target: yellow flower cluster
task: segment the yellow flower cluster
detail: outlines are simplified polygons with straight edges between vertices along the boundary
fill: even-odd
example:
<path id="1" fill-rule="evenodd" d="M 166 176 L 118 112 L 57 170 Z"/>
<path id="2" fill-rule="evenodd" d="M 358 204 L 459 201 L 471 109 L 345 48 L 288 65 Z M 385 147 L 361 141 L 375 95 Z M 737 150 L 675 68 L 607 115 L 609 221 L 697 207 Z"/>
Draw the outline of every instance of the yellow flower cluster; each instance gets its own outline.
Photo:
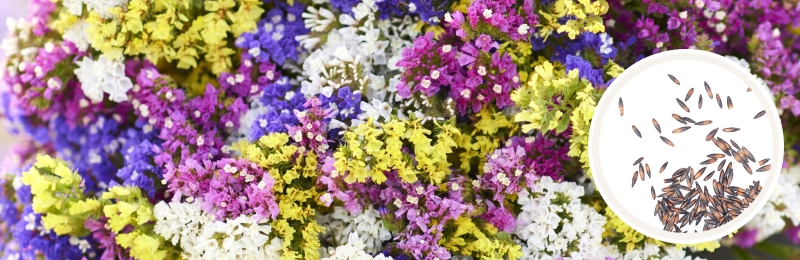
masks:
<path id="1" fill-rule="evenodd" d="M 364 182 L 369 178 L 379 184 L 386 180 L 385 171 L 396 170 L 403 181 L 410 183 L 415 182 L 421 177 L 433 184 L 441 184 L 443 180 L 450 172 L 450 164 L 446 158 L 456 146 L 456 140 L 461 133 L 454 125 L 452 119 L 442 124 L 435 122 L 437 131 L 435 143 L 430 137 L 431 132 L 422 125 L 422 119 L 402 120 L 404 121 L 394 120 L 384 124 L 382 128 L 376 128 L 373 124 L 373 120 L 369 118 L 367 122 L 344 134 L 344 144 L 334 154 L 336 171 L 344 176 L 347 183 Z M 404 141 L 410 142 L 413 146 L 415 158 L 413 159 L 402 151 Z"/>
<path id="2" fill-rule="evenodd" d="M 37 160 L 31 169 L 23 173 L 22 180 L 23 184 L 31 186 L 31 192 L 33 196 L 33 208 L 35 213 L 42 214 L 42 221 L 45 229 L 52 229 L 57 235 L 69 235 L 77 237 L 87 236 L 89 232 L 85 227 L 86 220 L 90 218 L 95 219 L 105 216 L 108 220 L 108 229 L 117 234 L 115 238 L 118 245 L 126 249 L 130 249 L 130 256 L 139 259 L 174 259 L 178 256 L 168 246 L 162 237 L 155 234 L 152 229 L 155 220 L 153 214 L 153 206 L 138 188 L 117 186 L 111 188 L 98 199 L 86 197 L 83 193 L 82 180 L 79 174 L 69 169 L 63 160 L 56 160 L 48 156 L 37 156 Z M 135 227 L 132 231 L 125 233 L 120 232 L 127 226 Z"/>
<path id="3" fill-rule="evenodd" d="M 619 218 L 609 207 L 605 207 L 605 215 L 607 219 L 603 236 L 605 238 L 609 238 L 619 239 L 615 242 L 621 243 L 625 247 L 625 251 L 629 251 L 634 249 L 638 246 L 643 247 L 645 241 L 650 244 L 653 244 L 663 248 L 665 243 L 655 239 L 647 237 L 643 234 L 636 231 Z M 721 246 L 718 240 L 716 240 L 690 245 L 676 244 L 675 250 L 681 250 L 685 247 L 690 247 L 697 251 L 707 251 L 712 252 Z"/>
<path id="4" fill-rule="evenodd" d="M 445 230 L 445 237 L 438 243 L 452 252 L 457 252 L 466 256 L 473 256 L 479 259 L 507 259 L 514 260 L 522 257 L 521 246 L 513 242 L 509 234 L 502 232 L 498 232 L 496 228 L 490 224 L 485 223 L 480 227 L 474 223 L 473 218 L 461 217 L 449 225 Z"/>
<path id="5" fill-rule="evenodd" d="M 538 13 L 540 13 L 539 26 L 540 26 L 539 35 L 545 38 L 553 31 L 560 33 L 566 33 L 570 39 L 574 39 L 582 32 L 588 31 L 594 33 L 605 32 L 605 27 L 601 16 L 605 14 L 609 8 L 608 3 L 604 0 L 593 1 L 589 0 L 556 0 Z M 565 24 L 561 24 L 558 20 L 569 15 L 570 19 Z"/>
<path id="6" fill-rule="evenodd" d="M 517 133 L 518 125 L 502 112 L 495 112 L 494 109 L 486 107 L 475 116 L 479 119 L 472 127 L 472 132 L 464 132 L 456 139 L 457 147 L 466 150 L 459 153 L 460 159 L 460 169 L 467 173 L 472 169 L 474 160 L 478 161 L 476 168 L 481 171 L 486 160 L 486 155 L 491 153 L 502 145 L 502 141 L 507 139 Z"/>
<path id="7" fill-rule="evenodd" d="M 186 70 L 193 69 L 202 71 L 189 71 L 189 77 L 199 77 L 208 70 L 215 75 L 228 71 L 232 66 L 232 58 L 236 52 L 233 46 L 234 39 L 243 33 L 256 30 L 257 22 L 264 11 L 261 7 L 262 0 L 216 0 L 202 1 L 178 0 L 130 0 L 125 7 L 116 7 L 110 10 L 114 17 L 105 19 L 96 11 L 89 12 L 85 18 L 89 26 L 87 30 L 93 48 L 101 52 L 110 59 L 119 59 L 124 55 L 131 56 L 144 55 L 154 64 L 176 62 L 171 66 Z M 56 30 L 63 31 L 79 19 L 63 9 L 52 25 Z"/>
<path id="8" fill-rule="evenodd" d="M 275 180 L 274 191 L 280 211 L 279 215 L 271 224 L 272 228 L 284 241 L 282 259 L 320 259 L 317 249 L 321 246 L 318 235 L 326 230 L 317 224 L 315 217 L 320 193 L 315 189 L 318 173 L 318 158 L 312 149 L 308 149 L 289 144 L 289 136 L 284 133 L 275 133 L 261 137 L 257 142 L 252 144 L 242 141 L 234 146 L 234 149 L 240 151 L 243 157 L 267 170 L 271 177 Z"/>

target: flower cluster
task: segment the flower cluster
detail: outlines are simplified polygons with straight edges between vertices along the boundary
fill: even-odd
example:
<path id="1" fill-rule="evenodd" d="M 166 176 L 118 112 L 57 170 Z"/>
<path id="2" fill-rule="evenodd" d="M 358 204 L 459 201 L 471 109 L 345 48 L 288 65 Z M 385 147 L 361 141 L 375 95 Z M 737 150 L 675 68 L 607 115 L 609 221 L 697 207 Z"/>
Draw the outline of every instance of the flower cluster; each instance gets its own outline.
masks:
<path id="1" fill-rule="evenodd" d="M 20 140 L 0 166 L 0 259 L 664 259 L 696 259 L 690 252 L 715 250 L 721 246 L 758 249 L 775 248 L 766 238 L 781 231 L 796 243 L 800 242 L 800 119 L 800 34 L 798 1 L 717 1 L 501 0 L 446 1 L 384 0 L 285 1 L 281 0 L 62 0 L 30 0 L 27 17 L 7 20 L 8 33 L 2 41 L 0 113 L 8 130 Z M 741 230 L 725 238 L 692 245 L 672 245 L 645 236 L 624 223 L 595 191 L 589 166 L 588 135 L 596 104 L 623 70 L 649 55 L 677 48 L 699 49 L 724 55 L 752 73 L 774 100 L 784 127 L 785 163 L 775 192 L 760 213 Z"/>

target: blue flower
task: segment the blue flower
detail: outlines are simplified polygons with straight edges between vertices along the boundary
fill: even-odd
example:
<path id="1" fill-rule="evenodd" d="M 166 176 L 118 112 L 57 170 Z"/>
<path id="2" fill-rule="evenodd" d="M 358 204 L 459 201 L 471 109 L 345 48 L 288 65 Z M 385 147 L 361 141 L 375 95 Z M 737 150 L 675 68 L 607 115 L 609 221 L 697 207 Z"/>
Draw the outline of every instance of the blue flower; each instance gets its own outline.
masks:
<path id="1" fill-rule="evenodd" d="M 591 63 L 585 60 L 578 56 L 572 55 L 568 55 L 566 59 L 566 70 L 570 71 L 574 69 L 578 69 L 580 77 L 588 80 L 596 87 L 605 86 L 605 83 L 603 79 L 603 73 L 601 69 L 593 69 Z"/>

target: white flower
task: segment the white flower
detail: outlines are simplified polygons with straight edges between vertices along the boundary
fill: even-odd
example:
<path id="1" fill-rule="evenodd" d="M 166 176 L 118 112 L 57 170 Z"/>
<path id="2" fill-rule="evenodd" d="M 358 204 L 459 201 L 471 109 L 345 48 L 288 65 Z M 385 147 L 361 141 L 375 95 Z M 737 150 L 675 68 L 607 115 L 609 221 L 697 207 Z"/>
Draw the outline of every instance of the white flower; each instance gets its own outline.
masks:
<path id="1" fill-rule="evenodd" d="M 118 60 L 109 60 L 104 55 L 100 55 L 100 57 L 95 61 L 87 57 L 77 63 L 79 67 L 74 71 L 76 75 L 81 83 L 81 88 L 86 96 L 91 100 L 97 103 L 102 102 L 103 98 L 103 92 L 108 93 L 110 101 L 119 102 L 128 100 L 127 91 L 133 87 L 131 80 L 124 75 L 125 64 Z"/>
<path id="2" fill-rule="evenodd" d="M 526 35 L 531 27 L 523 23 L 523 24 L 519 26 L 518 31 L 519 34 L 522 35 Z"/>
<path id="3" fill-rule="evenodd" d="M 358 233 L 354 232 L 349 234 L 346 245 L 342 245 L 330 251 L 330 257 L 322 259 L 329 260 L 340 260 L 357 259 L 361 260 L 382 259 L 393 259 L 390 257 L 384 256 L 383 254 L 373 257 L 364 250 L 365 245 L 363 241 L 359 238 Z"/>
<path id="4" fill-rule="evenodd" d="M 446 14 L 445 12 L 444 18 L 445 22 L 451 23 L 453 21 L 452 18 L 452 17 L 448 11 Z"/>
<path id="5" fill-rule="evenodd" d="M 82 52 L 87 50 L 91 42 L 91 41 L 87 32 L 89 25 L 84 19 L 80 19 L 74 23 L 71 27 L 64 31 L 63 38 L 65 40 L 74 43 L 78 50 Z"/>
<path id="6" fill-rule="evenodd" d="M 484 9 L 482 13 L 482 15 L 483 15 L 485 19 L 489 19 L 491 18 L 493 13 L 491 9 Z"/>
<path id="7" fill-rule="evenodd" d="M 382 243 L 392 238 L 391 233 L 383 226 L 383 222 L 380 219 L 380 213 L 371 207 L 366 208 L 360 213 L 354 216 L 340 206 L 335 206 L 333 214 L 326 214 L 319 216 L 317 220 L 319 224 L 327 228 L 325 236 L 330 237 L 335 241 L 346 241 L 348 237 L 351 233 L 357 233 L 363 244 L 362 248 L 366 253 L 374 254 L 382 249 Z"/>
<path id="8" fill-rule="evenodd" d="M 679 17 L 682 19 L 686 19 L 688 15 L 688 12 L 687 11 L 683 11 L 679 13 Z"/>
<path id="9" fill-rule="evenodd" d="M 602 44 L 600 48 L 600 52 L 603 54 L 609 54 L 612 52 L 613 42 L 614 42 L 612 37 L 611 37 L 606 33 L 602 33 L 599 35 L 601 40 Z"/>

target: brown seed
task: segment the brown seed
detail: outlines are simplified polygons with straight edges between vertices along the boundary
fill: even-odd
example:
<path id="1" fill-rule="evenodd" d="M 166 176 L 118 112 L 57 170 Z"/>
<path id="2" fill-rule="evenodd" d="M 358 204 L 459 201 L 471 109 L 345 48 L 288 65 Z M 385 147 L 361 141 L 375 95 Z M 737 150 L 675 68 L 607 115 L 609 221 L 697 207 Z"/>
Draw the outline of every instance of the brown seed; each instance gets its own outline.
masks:
<path id="1" fill-rule="evenodd" d="M 645 179 L 645 172 L 642 164 L 640 162 L 639 167 L 639 174 L 642 181 L 646 180 Z"/>
<path id="2" fill-rule="evenodd" d="M 680 83 L 677 78 L 676 78 L 673 76 L 669 74 L 668 75 L 668 76 L 675 84 L 680 85 Z"/>
<path id="3" fill-rule="evenodd" d="M 757 119 L 763 116 L 764 114 L 765 116 L 765 110 L 761 110 L 763 111 L 758 112 L 753 119 Z"/>
<path id="4" fill-rule="evenodd" d="M 702 168 L 696 172 L 694 176 L 693 177 L 694 180 L 696 180 L 700 178 L 706 169 L 706 167 L 704 167 Z"/>
<path id="5" fill-rule="evenodd" d="M 727 127 L 729 128 L 724 128 L 723 131 L 726 132 L 735 132 L 740 130 L 740 128 L 732 127 Z"/>
<path id="6" fill-rule="evenodd" d="M 668 164 L 668 161 L 664 163 L 661 167 L 659 173 L 662 173 L 666 168 Z"/>
<path id="7" fill-rule="evenodd" d="M 709 159 L 708 159 L 700 163 L 702 165 L 706 165 L 711 164 L 717 161 L 717 159 L 715 158 L 711 158 Z"/>
<path id="8" fill-rule="evenodd" d="M 674 143 L 665 137 L 661 136 L 660 135 L 661 140 L 668 145 L 674 147 Z"/>
<path id="9" fill-rule="evenodd" d="M 704 81 L 704 83 L 705 89 L 707 93 L 709 98 L 713 98 L 712 92 L 710 87 L 708 83 Z"/>
<path id="10" fill-rule="evenodd" d="M 716 95 L 716 99 L 718 104 L 721 109 L 722 107 L 722 101 L 718 93 Z"/>
<path id="11" fill-rule="evenodd" d="M 623 116 L 624 112 L 624 107 L 622 98 L 620 96 L 618 104 L 620 113 L 620 116 Z"/>
<path id="12" fill-rule="evenodd" d="M 741 149 L 740 148 L 736 142 L 735 142 L 731 139 L 730 138 L 731 145 L 737 149 Z"/>
<path id="13" fill-rule="evenodd" d="M 734 158 L 736 161 L 741 163 L 742 159 L 740 153 L 740 152 L 738 153 L 733 153 Z"/>
<path id="14" fill-rule="evenodd" d="M 676 129 L 671 132 L 673 133 L 682 133 L 691 128 L 690 126 L 683 126 L 685 127 L 681 127 Z"/>
<path id="15" fill-rule="evenodd" d="M 652 120 L 654 126 L 658 132 L 659 133 L 661 133 L 661 130 L 660 125 L 654 117 Z"/>
<path id="16" fill-rule="evenodd" d="M 638 178 L 638 176 L 639 172 L 637 171 L 635 171 L 633 176 L 632 179 L 632 183 L 631 187 L 635 187 L 634 186 Z"/>
<path id="17" fill-rule="evenodd" d="M 752 90 L 752 88 L 748 87 L 747 92 L 751 92 Z"/>
<path id="18" fill-rule="evenodd" d="M 635 125 L 632 125 L 632 128 L 635 134 L 640 138 L 642 138 L 641 132 L 638 129 Z"/>
<path id="19" fill-rule="evenodd" d="M 703 180 L 706 181 L 708 180 L 714 175 L 715 171 L 710 172 Z"/>
<path id="20" fill-rule="evenodd" d="M 733 109 L 733 104 L 731 99 L 729 95 L 727 98 L 727 106 L 729 110 Z"/>
<path id="21" fill-rule="evenodd" d="M 724 160 L 718 165 L 717 171 L 718 171 L 722 172 L 722 168 L 723 168 L 726 162 L 726 159 L 722 159 Z"/>
<path id="22" fill-rule="evenodd" d="M 651 195 L 654 200 L 656 199 L 656 195 L 655 190 L 653 186 L 651 186 Z"/>
<path id="23" fill-rule="evenodd" d="M 698 104 L 698 109 L 701 109 L 703 104 L 703 99 L 702 95 L 699 95 Z"/>
<path id="24" fill-rule="evenodd" d="M 648 178 L 651 178 L 651 171 L 649 165 L 650 164 L 645 163 L 645 167 Z"/>
<path id="25" fill-rule="evenodd" d="M 709 158 L 716 158 L 718 159 L 723 158 L 726 156 L 723 154 L 716 153 L 714 154 L 710 154 L 706 156 Z"/>
<path id="26" fill-rule="evenodd" d="M 745 156 L 750 160 L 754 162 L 756 161 L 754 156 L 753 155 L 746 147 L 742 146 L 742 150 Z"/>
<path id="27" fill-rule="evenodd" d="M 758 172 L 765 172 L 770 170 L 771 166 L 772 165 L 765 165 L 756 170 Z"/>
<path id="28" fill-rule="evenodd" d="M 694 91 L 694 88 L 691 88 L 687 93 L 685 97 L 684 101 L 688 101 L 691 97 Z"/>
<path id="29" fill-rule="evenodd" d="M 695 125 L 707 125 L 712 123 L 712 121 L 710 120 L 703 120 L 705 121 L 696 122 Z"/>
<path id="30" fill-rule="evenodd" d="M 645 157 L 641 157 L 637 159 L 633 164 L 633 166 L 636 166 L 637 164 L 641 164 L 640 163 L 644 158 Z"/>
<path id="31" fill-rule="evenodd" d="M 759 164 L 759 166 L 763 166 L 765 163 L 769 162 L 770 158 L 765 158 L 767 159 L 763 159 L 758 162 Z"/>
<path id="32" fill-rule="evenodd" d="M 743 166 L 748 173 L 752 175 L 752 171 L 747 162 L 748 161 L 746 161 L 742 163 Z"/>
<path id="33" fill-rule="evenodd" d="M 681 107 L 681 108 L 687 112 L 690 112 L 690 110 L 688 106 L 686 106 L 686 104 L 682 101 L 680 99 L 676 98 L 676 100 Z"/>
<path id="34" fill-rule="evenodd" d="M 672 117 L 677 121 L 683 124 L 686 124 L 686 122 L 683 117 L 680 116 L 676 114 L 672 114 Z"/>
<path id="35" fill-rule="evenodd" d="M 706 137 L 706 141 L 708 141 L 712 140 L 715 136 L 715 135 L 719 129 L 720 128 L 717 128 L 715 129 L 710 132 L 709 133 Z"/>
<path id="36" fill-rule="evenodd" d="M 688 117 L 683 117 L 684 120 L 688 123 L 695 124 L 696 122 L 690 118 Z"/>

